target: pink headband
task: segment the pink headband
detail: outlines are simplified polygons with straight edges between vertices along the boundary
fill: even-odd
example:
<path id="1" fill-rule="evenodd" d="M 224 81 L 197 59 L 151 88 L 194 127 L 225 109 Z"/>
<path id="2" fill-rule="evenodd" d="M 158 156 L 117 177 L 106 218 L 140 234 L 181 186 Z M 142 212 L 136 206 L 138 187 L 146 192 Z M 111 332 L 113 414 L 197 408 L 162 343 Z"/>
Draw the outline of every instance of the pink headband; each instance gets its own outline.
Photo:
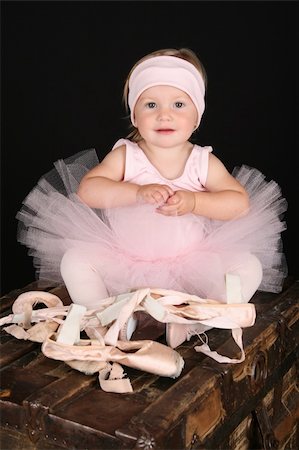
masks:
<path id="1" fill-rule="evenodd" d="M 129 80 L 129 86 L 128 103 L 131 113 L 131 120 L 133 125 L 135 125 L 134 116 L 134 109 L 139 96 L 147 89 L 154 86 L 163 85 L 167 85 L 175 87 L 187 93 L 193 102 L 198 112 L 197 128 L 199 124 L 205 108 L 204 96 L 205 94 L 205 87 L 203 79 L 201 75 L 194 65 L 181 58 L 172 56 L 156 56 L 148 59 L 140 63 L 133 71 Z"/>

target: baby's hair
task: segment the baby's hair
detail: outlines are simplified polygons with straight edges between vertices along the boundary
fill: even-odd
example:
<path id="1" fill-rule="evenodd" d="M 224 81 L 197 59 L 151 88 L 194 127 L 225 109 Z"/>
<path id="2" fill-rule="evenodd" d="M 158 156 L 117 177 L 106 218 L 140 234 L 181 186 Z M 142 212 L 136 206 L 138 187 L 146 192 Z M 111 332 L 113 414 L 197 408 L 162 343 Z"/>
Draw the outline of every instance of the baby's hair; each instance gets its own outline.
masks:
<path id="1" fill-rule="evenodd" d="M 138 61 L 131 69 L 125 82 L 123 93 L 123 101 L 125 105 L 126 111 L 129 112 L 128 102 L 129 84 L 129 80 L 132 73 L 135 68 L 142 62 L 153 57 L 160 56 L 174 56 L 185 60 L 189 62 L 194 65 L 201 75 L 204 82 L 206 88 L 207 86 L 207 75 L 205 69 L 203 65 L 197 56 L 192 50 L 187 48 L 175 49 L 170 48 L 168 49 L 163 49 L 155 51 L 145 56 Z M 139 142 L 142 138 L 137 128 L 130 124 L 130 128 L 131 130 L 127 138 L 134 142 Z"/>

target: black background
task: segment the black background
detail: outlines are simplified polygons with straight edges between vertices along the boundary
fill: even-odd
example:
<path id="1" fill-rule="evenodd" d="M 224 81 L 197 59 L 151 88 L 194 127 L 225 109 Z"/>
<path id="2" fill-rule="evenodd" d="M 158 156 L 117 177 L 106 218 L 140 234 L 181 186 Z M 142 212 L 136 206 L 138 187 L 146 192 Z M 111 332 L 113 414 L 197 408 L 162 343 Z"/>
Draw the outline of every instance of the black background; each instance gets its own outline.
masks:
<path id="1" fill-rule="evenodd" d="M 27 249 L 16 242 L 16 214 L 23 200 L 41 176 L 52 168 L 52 163 L 84 149 L 96 148 L 100 159 L 109 151 L 118 138 L 126 136 L 128 124 L 121 99 L 124 80 L 131 67 L 139 58 L 152 51 L 167 47 L 189 47 L 197 53 L 206 68 L 208 76 L 207 106 L 197 138 L 199 145 L 212 145 L 215 153 L 230 170 L 243 163 L 258 168 L 269 178 L 277 181 L 289 203 L 287 218 L 288 230 L 282 234 L 290 274 L 298 276 L 298 219 L 297 215 L 299 190 L 298 142 L 295 132 L 298 114 L 298 3 L 294 2 L 124 2 L 1 2 L 2 34 L 2 245 L 1 253 L 2 294 L 30 282 L 35 278 L 31 259 L 27 254 Z"/>

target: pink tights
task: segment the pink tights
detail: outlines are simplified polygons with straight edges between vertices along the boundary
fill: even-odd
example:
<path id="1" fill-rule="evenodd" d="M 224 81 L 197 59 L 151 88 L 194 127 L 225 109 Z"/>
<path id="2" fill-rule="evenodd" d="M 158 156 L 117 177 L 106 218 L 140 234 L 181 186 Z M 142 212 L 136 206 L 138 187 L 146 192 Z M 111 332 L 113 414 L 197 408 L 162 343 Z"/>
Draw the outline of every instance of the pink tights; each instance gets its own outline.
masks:
<path id="1" fill-rule="evenodd" d="M 92 253 L 73 248 L 67 251 L 64 255 L 61 262 L 61 274 L 70 296 L 73 302 L 85 306 L 89 309 L 97 309 L 100 300 L 110 296 L 103 281 L 101 275 L 98 255 L 92 255 Z M 226 272 L 239 275 L 241 281 L 243 302 L 246 303 L 250 300 L 260 285 L 262 278 L 262 268 L 259 260 L 253 254 L 248 254 L 243 263 L 233 266 L 227 267 Z M 225 293 L 223 293 L 222 298 L 225 298 Z"/>

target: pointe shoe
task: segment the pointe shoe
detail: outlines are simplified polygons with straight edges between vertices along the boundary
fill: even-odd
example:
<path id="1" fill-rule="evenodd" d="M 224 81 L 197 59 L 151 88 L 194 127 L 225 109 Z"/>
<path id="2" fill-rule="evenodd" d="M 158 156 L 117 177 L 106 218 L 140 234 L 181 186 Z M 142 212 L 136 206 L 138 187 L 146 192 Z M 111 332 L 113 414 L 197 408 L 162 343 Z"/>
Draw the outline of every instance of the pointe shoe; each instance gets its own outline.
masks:
<path id="1" fill-rule="evenodd" d="M 198 323 L 189 325 L 187 324 L 168 323 L 166 327 L 166 341 L 168 345 L 172 348 L 176 348 L 177 347 L 187 340 L 188 342 L 192 336 L 201 334 L 208 330 L 212 328 L 212 327 Z"/>

